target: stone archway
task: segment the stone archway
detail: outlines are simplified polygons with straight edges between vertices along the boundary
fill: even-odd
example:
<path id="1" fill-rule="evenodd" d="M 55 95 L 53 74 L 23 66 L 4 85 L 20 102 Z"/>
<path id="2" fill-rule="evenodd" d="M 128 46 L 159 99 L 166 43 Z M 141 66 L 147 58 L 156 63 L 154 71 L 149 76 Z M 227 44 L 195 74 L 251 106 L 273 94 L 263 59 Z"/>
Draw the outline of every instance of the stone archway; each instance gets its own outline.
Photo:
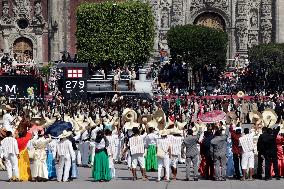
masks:
<path id="1" fill-rule="evenodd" d="M 30 39 L 23 37 L 19 37 L 21 38 L 17 38 L 13 44 L 13 53 L 17 55 L 17 58 L 18 62 L 25 62 L 26 60 L 30 58 L 33 59 L 33 44 L 31 40 Z"/>
<path id="2" fill-rule="evenodd" d="M 219 14 L 212 12 L 205 12 L 196 17 L 195 21 L 194 19 L 194 24 L 208 27 L 218 29 L 224 31 L 226 30 L 226 23 L 222 16 L 219 15 Z"/>

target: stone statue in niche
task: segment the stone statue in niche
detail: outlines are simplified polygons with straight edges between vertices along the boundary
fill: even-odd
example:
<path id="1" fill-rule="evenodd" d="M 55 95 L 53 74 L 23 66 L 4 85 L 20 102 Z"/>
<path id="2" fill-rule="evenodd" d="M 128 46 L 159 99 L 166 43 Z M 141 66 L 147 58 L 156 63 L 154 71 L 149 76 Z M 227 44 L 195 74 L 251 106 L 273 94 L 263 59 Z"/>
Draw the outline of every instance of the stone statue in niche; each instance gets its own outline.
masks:
<path id="1" fill-rule="evenodd" d="M 37 25 L 39 25 L 43 23 L 42 7 L 41 2 L 42 1 L 38 0 L 36 2 L 35 0 L 34 11 L 34 16 L 33 23 Z"/>
<path id="2" fill-rule="evenodd" d="M 169 12 L 167 8 L 165 8 L 162 10 L 161 17 L 161 28 L 169 28 Z"/>
<path id="3" fill-rule="evenodd" d="M 254 34 L 253 34 L 251 35 L 250 36 L 250 40 L 249 47 L 254 47 L 252 46 L 258 45 L 258 35 Z"/>
<path id="4" fill-rule="evenodd" d="M 256 12 L 254 11 L 253 11 L 251 16 L 250 21 L 251 28 L 258 28 L 258 17 Z"/>
<path id="5" fill-rule="evenodd" d="M 11 19 L 9 13 L 9 6 L 8 1 L 3 1 L 2 15 L 2 19 L 5 24 L 9 24 L 11 23 Z"/>

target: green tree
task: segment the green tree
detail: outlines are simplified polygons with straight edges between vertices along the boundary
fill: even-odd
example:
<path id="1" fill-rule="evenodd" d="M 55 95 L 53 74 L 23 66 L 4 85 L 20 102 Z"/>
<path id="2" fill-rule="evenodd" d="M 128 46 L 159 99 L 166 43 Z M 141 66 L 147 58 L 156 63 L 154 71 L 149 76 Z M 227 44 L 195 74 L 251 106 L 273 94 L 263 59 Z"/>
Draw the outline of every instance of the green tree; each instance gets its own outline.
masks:
<path id="1" fill-rule="evenodd" d="M 198 79 L 200 85 L 203 77 L 202 75 L 202 71 L 206 66 L 210 65 L 217 68 L 219 72 L 223 71 L 226 66 L 226 57 L 228 38 L 227 34 L 225 32 L 215 29 L 207 27 L 202 26 L 190 25 L 185 25 L 181 26 L 177 26 L 170 29 L 167 34 L 167 39 L 173 61 L 177 62 L 180 61 L 184 61 L 192 70 L 195 82 L 196 83 Z"/>
<path id="2" fill-rule="evenodd" d="M 274 89 L 272 90 L 283 88 L 283 84 L 282 81 L 284 78 L 284 44 L 281 44 L 272 43 L 268 44 L 261 44 L 253 47 L 249 49 L 248 56 L 249 54 L 250 67 L 252 71 L 251 77 L 255 79 L 251 80 L 248 81 L 252 81 L 248 84 L 254 88 L 258 88 L 263 87 L 269 89 Z"/>
<path id="3" fill-rule="evenodd" d="M 125 65 L 142 64 L 147 62 L 153 50 L 154 38 L 154 18 L 151 7 L 149 3 L 143 3 L 139 1 L 128 1 L 124 2 L 115 3 L 111 2 L 95 3 L 84 3 L 79 6 L 77 10 L 77 30 L 76 34 L 78 42 L 78 57 L 81 62 L 85 62 L 92 63 L 96 65 L 106 66 L 111 65 Z"/>

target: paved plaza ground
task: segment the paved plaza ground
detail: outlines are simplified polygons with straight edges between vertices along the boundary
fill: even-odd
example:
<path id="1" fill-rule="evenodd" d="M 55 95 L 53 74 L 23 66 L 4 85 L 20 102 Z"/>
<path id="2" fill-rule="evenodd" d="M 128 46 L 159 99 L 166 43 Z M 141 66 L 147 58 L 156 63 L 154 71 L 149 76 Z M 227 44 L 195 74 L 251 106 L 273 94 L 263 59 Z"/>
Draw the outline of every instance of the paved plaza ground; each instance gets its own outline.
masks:
<path id="1" fill-rule="evenodd" d="M 87 168 L 80 168 L 79 171 L 80 177 L 72 182 L 64 183 L 59 183 L 55 181 L 52 181 L 44 183 L 22 182 L 23 183 L 9 183 L 5 182 L 6 178 L 6 172 L 1 170 L 0 175 L 0 188 L 3 189 L 265 189 L 269 188 L 274 189 L 283 189 L 284 183 L 284 178 L 279 181 L 274 180 L 270 181 L 262 181 L 258 180 L 254 181 L 247 181 L 243 182 L 235 180 L 228 180 L 225 182 L 217 182 L 204 180 L 200 180 L 197 182 L 192 181 L 186 182 L 181 179 L 185 179 L 185 169 L 182 164 L 182 168 L 179 168 L 178 179 L 180 180 L 168 182 L 155 182 L 157 173 L 148 173 L 149 181 L 143 181 L 140 179 L 134 182 L 131 179 L 131 175 L 126 166 L 124 165 L 116 165 L 117 177 L 116 179 L 106 183 L 95 182 L 94 183 L 90 177 L 91 169 Z M 137 174 L 141 177 L 141 173 Z"/>

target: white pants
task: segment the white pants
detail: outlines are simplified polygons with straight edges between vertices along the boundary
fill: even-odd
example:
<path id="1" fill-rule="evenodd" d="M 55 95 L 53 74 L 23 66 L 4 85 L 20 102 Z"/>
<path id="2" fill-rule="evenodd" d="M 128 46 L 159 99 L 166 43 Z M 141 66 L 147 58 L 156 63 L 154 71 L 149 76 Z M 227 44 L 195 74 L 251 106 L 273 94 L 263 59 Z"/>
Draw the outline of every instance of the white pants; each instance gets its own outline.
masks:
<path id="1" fill-rule="evenodd" d="M 89 159 L 89 147 L 90 143 L 88 141 L 84 142 L 82 141 L 81 143 L 80 141 L 79 148 L 82 159 L 82 165 L 88 165 Z"/>
<path id="2" fill-rule="evenodd" d="M 175 168 L 176 170 L 178 162 L 179 158 L 178 155 L 173 155 L 171 162 L 171 167 Z"/>
<path id="3" fill-rule="evenodd" d="M 141 168 L 141 169 L 145 169 L 145 161 L 144 154 L 142 153 L 137 153 L 139 154 L 135 154 L 131 155 L 131 168 L 136 169 L 138 164 L 139 161 L 139 164 Z"/>
<path id="4" fill-rule="evenodd" d="M 254 154 L 251 150 L 250 152 L 246 152 L 242 154 L 242 162 L 241 160 L 242 169 L 254 168 Z"/>
<path id="5" fill-rule="evenodd" d="M 82 165 L 82 158 L 80 150 L 77 150 L 76 153 L 77 163 L 78 165 Z"/>
<path id="6" fill-rule="evenodd" d="M 5 158 L 5 165 L 7 170 L 8 178 L 9 179 L 11 179 L 14 175 L 14 177 L 19 178 L 18 160 L 17 156 L 15 155 L 17 154 L 9 154 L 8 157 Z"/>
<path id="7" fill-rule="evenodd" d="M 95 142 L 90 142 L 90 150 L 91 160 L 91 164 L 92 166 L 94 162 L 95 152 Z"/>
<path id="8" fill-rule="evenodd" d="M 115 172 L 114 161 L 112 157 L 109 157 L 109 167 L 112 178 L 115 178 Z"/>
<path id="9" fill-rule="evenodd" d="M 131 156 L 129 151 L 128 150 L 127 163 L 129 169 L 131 166 L 131 161 L 132 163 L 131 159 Z"/>
<path id="10" fill-rule="evenodd" d="M 63 177 L 63 182 L 66 182 L 68 180 L 71 167 L 71 159 L 70 155 L 66 156 L 60 156 L 59 161 L 57 176 L 57 181 L 61 181 L 62 179 L 62 175 Z M 64 176 L 63 173 L 63 168 L 64 170 Z"/>
<path id="11" fill-rule="evenodd" d="M 169 180 L 169 173 L 170 175 L 169 171 L 170 163 L 169 155 L 167 154 L 166 154 L 163 159 L 159 158 L 158 159 L 158 179 L 159 181 L 161 177 L 161 173 L 163 166 L 164 166 L 166 170 L 166 175 L 165 175 L 167 180 Z"/>

